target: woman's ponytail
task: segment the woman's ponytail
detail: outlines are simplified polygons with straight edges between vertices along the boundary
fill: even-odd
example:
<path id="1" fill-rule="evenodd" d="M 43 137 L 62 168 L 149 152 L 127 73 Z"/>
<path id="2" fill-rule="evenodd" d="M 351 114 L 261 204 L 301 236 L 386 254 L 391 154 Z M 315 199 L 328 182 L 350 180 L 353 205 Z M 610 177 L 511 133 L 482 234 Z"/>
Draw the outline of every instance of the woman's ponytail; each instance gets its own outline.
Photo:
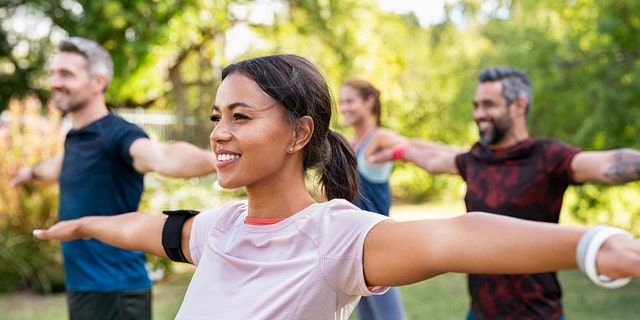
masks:
<path id="1" fill-rule="evenodd" d="M 329 129 L 327 136 L 329 157 L 323 167 L 320 181 L 326 197 L 329 200 L 336 198 L 341 198 L 352 201 L 356 195 L 359 195 L 359 191 L 357 173 L 357 160 L 354 152 L 345 138 L 339 133 Z"/>

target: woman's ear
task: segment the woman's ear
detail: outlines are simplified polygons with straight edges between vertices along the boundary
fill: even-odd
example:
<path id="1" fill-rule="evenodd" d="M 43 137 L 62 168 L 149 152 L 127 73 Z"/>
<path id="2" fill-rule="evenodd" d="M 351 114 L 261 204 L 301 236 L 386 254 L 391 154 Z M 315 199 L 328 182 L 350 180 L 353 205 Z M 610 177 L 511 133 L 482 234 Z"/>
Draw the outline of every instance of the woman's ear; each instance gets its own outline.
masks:
<path id="1" fill-rule="evenodd" d="M 303 116 L 297 120 L 294 129 L 294 135 L 291 147 L 294 148 L 292 152 L 303 149 L 310 140 L 313 134 L 314 130 L 314 123 L 313 119 L 309 116 Z"/>

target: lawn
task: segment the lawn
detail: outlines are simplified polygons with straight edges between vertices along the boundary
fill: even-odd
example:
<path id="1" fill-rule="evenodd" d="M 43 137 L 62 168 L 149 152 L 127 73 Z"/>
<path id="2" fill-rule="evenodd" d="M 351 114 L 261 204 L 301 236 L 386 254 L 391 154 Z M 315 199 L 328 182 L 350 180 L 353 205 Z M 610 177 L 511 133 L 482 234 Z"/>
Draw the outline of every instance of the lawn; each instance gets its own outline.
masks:
<path id="1" fill-rule="evenodd" d="M 640 292 L 640 280 L 635 279 L 628 285 L 622 288 L 613 290 L 597 287 L 577 270 L 561 271 L 559 275 L 564 291 L 564 301 L 567 319 L 589 320 L 594 319 L 640 319 L 640 304 L 637 297 Z M 468 302 L 464 274 L 445 274 L 431 280 L 408 286 L 400 287 L 408 319 L 427 319 L 444 320 L 465 318 Z M 33 320 L 37 319 L 62 320 L 66 319 L 66 302 L 63 294 L 43 295 L 25 292 L 0 296 L 0 320 Z M 180 305 L 190 278 L 192 268 L 188 268 L 185 272 L 171 276 L 168 280 L 157 282 L 153 288 L 154 302 L 154 320 L 173 319 Z M 409 220 L 422 217 L 427 213 L 429 217 L 438 218 L 454 215 L 464 212 L 464 207 L 459 204 L 451 206 L 432 206 L 428 207 L 404 205 L 395 207 L 391 214 L 399 220 Z M 357 319 L 354 315 L 350 319 Z"/>
<path id="2" fill-rule="evenodd" d="M 561 271 L 560 277 L 564 290 L 564 302 L 568 319 L 594 320 L 599 319 L 638 319 L 640 314 L 640 304 L 637 300 L 640 292 L 640 281 L 635 280 L 625 287 L 613 290 L 600 288 L 590 283 L 588 279 L 578 271 Z M 460 274 L 445 274 L 428 281 L 408 286 L 400 287 L 408 319 L 430 319 L 441 320 L 454 319 L 463 320 L 466 313 L 468 303 L 465 284 L 465 276 Z M 0 295 L 0 318 L 6 320 L 63 320 L 67 318 L 64 294 L 43 295 L 28 293 Z M 156 283 L 153 290 L 154 298 L 154 308 L 153 312 L 155 320 L 166 320 L 173 319 L 183 298 L 191 274 L 187 272 L 182 274 L 172 276 L 169 280 Z M 353 315 L 351 319 L 357 319 Z"/>

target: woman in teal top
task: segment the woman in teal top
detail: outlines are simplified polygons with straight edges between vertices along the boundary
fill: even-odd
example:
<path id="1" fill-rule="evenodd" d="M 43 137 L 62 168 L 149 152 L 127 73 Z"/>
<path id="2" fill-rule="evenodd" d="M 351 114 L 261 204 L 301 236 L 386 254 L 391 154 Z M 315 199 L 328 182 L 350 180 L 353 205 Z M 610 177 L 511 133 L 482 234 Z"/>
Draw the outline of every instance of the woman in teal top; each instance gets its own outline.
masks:
<path id="1" fill-rule="evenodd" d="M 352 79 L 345 82 L 342 86 L 340 92 L 339 110 L 342 115 L 344 125 L 354 128 L 354 138 L 350 141 L 357 155 L 359 184 L 361 195 L 354 198 L 353 203 L 362 209 L 388 216 L 391 203 L 391 196 L 389 182 L 392 166 L 391 161 L 378 165 L 367 162 L 366 157 L 378 151 L 405 142 L 405 138 L 388 129 L 380 128 L 380 119 L 381 105 L 379 97 L 381 93 L 372 85 L 366 81 L 358 79 Z M 360 320 L 396 320 L 405 318 L 399 288 L 393 287 L 385 294 L 361 298 L 356 310 Z"/>

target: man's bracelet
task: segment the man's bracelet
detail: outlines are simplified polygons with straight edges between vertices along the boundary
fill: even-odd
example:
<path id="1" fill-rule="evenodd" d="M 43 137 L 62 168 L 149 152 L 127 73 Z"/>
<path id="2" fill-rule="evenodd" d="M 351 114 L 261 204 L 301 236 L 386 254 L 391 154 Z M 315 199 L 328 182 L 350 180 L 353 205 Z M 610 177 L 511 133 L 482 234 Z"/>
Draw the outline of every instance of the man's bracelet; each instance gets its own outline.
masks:
<path id="1" fill-rule="evenodd" d="M 627 231 L 619 228 L 605 225 L 599 225 L 589 229 L 580 239 L 576 248 L 576 258 L 579 269 L 588 276 L 589 279 L 595 284 L 605 288 L 619 288 L 629 283 L 631 279 L 629 277 L 616 279 L 612 279 L 605 275 L 598 273 L 596 266 L 596 257 L 599 250 L 605 241 L 612 236 L 622 234 L 627 236 L 633 239 L 633 235 Z"/>

